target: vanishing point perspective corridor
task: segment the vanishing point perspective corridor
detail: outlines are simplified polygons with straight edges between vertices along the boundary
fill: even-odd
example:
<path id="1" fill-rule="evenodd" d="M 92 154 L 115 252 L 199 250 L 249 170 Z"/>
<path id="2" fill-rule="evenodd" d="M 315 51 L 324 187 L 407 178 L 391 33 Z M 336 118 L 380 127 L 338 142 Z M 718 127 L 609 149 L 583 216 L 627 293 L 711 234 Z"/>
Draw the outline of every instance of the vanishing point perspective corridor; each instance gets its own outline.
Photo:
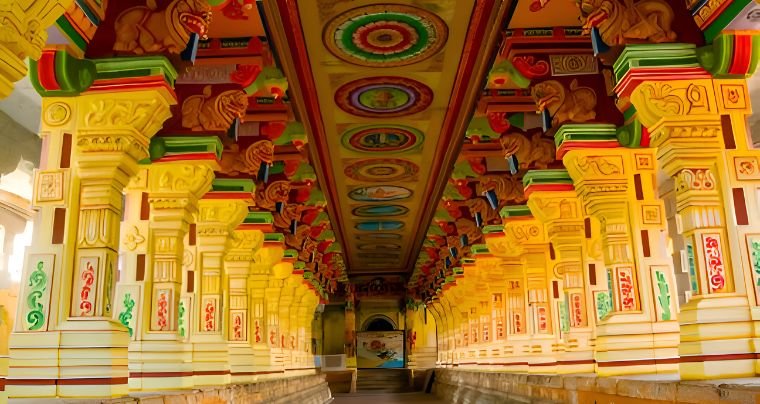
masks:
<path id="1" fill-rule="evenodd" d="M 0 0 L 0 403 L 206 404 L 561 403 L 760 403 L 760 114 L 760 11 L 760 0 Z"/>

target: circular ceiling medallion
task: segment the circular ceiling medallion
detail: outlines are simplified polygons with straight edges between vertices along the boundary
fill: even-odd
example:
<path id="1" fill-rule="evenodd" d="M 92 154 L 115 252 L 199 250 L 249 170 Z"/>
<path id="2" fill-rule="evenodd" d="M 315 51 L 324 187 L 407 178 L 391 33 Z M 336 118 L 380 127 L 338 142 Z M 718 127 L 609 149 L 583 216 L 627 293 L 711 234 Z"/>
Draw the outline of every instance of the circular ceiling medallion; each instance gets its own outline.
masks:
<path id="1" fill-rule="evenodd" d="M 398 216 L 403 215 L 409 212 L 409 209 L 407 207 L 399 205 L 365 205 L 353 209 L 353 214 L 356 216 L 367 217 L 390 216 Z"/>
<path id="2" fill-rule="evenodd" d="M 365 160 L 358 160 L 350 164 L 344 168 L 344 174 L 352 179 L 363 182 L 386 182 L 407 180 L 417 174 L 419 170 L 418 166 L 406 160 L 396 159 L 369 159 Z"/>
<path id="3" fill-rule="evenodd" d="M 342 138 L 343 145 L 347 148 L 360 152 L 398 152 L 411 150 L 419 146 L 424 139 L 423 133 L 415 128 L 399 125 L 368 125 L 357 128 L 345 132 Z"/>
<path id="4" fill-rule="evenodd" d="M 400 221 L 390 221 L 382 220 L 380 221 L 371 221 L 361 222 L 356 225 L 356 229 L 364 231 L 379 231 L 394 230 L 398 230 L 404 227 L 404 223 Z"/>
<path id="5" fill-rule="evenodd" d="M 354 200 L 365 202 L 384 202 L 405 199 L 411 197 L 412 191 L 404 187 L 387 185 L 381 185 L 379 186 L 373 186 L 356 188 L 349 192 L 349 197 Z"/>
<path id="6" fill-rule="evenodd" d="M 387 243 L 379 243 L 377 244 L 360 244 L 356 247 L 362 251 L 388 250 L 400 250 L 401 246 L 397 244 Z"/>
<path id="7" fill-rule="evenodd" d="M 347 62 L 364 66 L 383 67 L 403 66 L 421 61 L 430 57 L 442 49 L 446 42 L 448 32 L 446 24 L 436 15 L 420 8 L 402 5 L 388 4 L 361 7 L 350 10 L 335 17 L 325 28 L 323 38 L 325 44 L 329 51 L 337 57 Z"/>
<path id="8" fill-rule="evenodd" d="M 433 96 L 432 90 L 424 84 L 407 78 L 388 76 L 381 76 L 356 80 L 345 84 L 338 89 L 335 95 L 335 102 L 343 110 L 354 115 L 368 117 L 395 117 L 413 114 L 423 111 L 431 104 Z"/>

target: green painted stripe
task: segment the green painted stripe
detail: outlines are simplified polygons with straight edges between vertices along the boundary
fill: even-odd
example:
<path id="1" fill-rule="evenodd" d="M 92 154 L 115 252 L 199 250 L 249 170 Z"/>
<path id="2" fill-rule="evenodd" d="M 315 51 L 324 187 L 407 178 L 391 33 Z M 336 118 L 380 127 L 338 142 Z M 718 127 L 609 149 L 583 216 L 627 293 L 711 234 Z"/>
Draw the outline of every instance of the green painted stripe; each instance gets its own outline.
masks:
<path id="1" fill-rule="evenodd" d="M 503 218 L 526 217 L 533 215 L 527 205 L 514 205 L 510 206 L 506 206 L 500 210 L 500 216 Z"/>
<path id="2" fill-rule="evenodd" d="M 723 10 L 719 17 L 714 20 L 704 31 L 705 39 L 707 43 L 712 43 L 715 38 L 724 30 L 749 3 L 752 0 L 734 0 L 727 8 Z"/>
<path id="3" fill-rule="evenodd" d="M 248 224 L 272 224 L 274 220 L 273 215 L 269 212 L 262 212 L 259 211 L 255 212 L 249 212 L 246 216 L 243 223 Z"/>
<path id="4" fill-rule="evenodd" d="M 523 177 L 523 183 L 525 187 L 535 184 L 574 184 L 566 169 L 552 169 L 550 170 L 529 170 Z"/>
<path id="5" fill-rule="evenodd" d="M 87 42 L 76 30 L 69 22 L 63 14 L 62 16 L 57 19 L 56 23 L 61 30 L 68 38 L 71 42 L 81 50 L 86 50 L 87 46 Z"/>
<path id="6" fill-rule="evenodd" d="M 245 192 L 249 193 L 253 192 L 255 188 L 255 184 L 252 179 L 214 179 L 212 183 L 212 191 L 221 192 Z"/>
<path id="7" fill-rule="evenodd" d="M 554 136 L 556 146 L 559 147 L 566 141 L 604 141 L 615 140 L 617 130 L 614 124 L 566 124 L 561 126 Z"/>
<path id="8" fill-rule="evenodd" d="M 484 234 L 488 234 L 503 233 L 503 225 L 487 225 L 483 227 L 482 232 Z"/>
<path id="9" fill-rule="evenodd" d="M 281 233 L 265 233 L 264 236 L 264 241 L 271 242 L 284 242 L 285 236 Z"/>

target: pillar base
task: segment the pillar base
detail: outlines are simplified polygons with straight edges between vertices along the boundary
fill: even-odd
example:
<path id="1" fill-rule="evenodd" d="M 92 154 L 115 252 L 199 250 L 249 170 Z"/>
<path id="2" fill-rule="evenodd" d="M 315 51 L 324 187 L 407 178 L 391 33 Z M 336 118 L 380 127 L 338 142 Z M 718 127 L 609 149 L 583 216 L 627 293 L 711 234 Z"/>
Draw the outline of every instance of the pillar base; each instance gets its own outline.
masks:
<path id="1" fill-rule="evenodd" d="M 133 391 L 163 391 L 189 389 L 193 387 L 192 350 L 192 345 L 172 340 L 161 341 L 152 340 L 148 341 L 134 341 L 129 346 L 129 388 Z"/>
<path id="2" fill-rule="evenodd" d="M 226 341 L 218 342 L 194 342 L 192 349 L 193 384 L 195 387 L 202 386 L 212 386 L 225 385 L 230 383 L 230 366 L 228 352 L 228 346 Z M 203 336 L 210 339 L 212 336 Z"/>
<path id="3" fill-rule="evenodd" d="M 230 370 L 230 375 L 231 383 L 250 383 L 254 381 L 257 368 L 254 364 L 254 352 L 252 347 L 247 344 L 241 343 L 228 343 L 228 351 Z"/>
<path id="4" fill-rule="evenodd" d="M 65 398 L 69 397 L 86 398 L 112 398 L 124 396 L 129 392 L 128 384 L 127 351 L 129 336 L 127 330 L 122 326 L 107 320 L 95 320 L 89 319 L 85 321 L 72 321 L 62 324 L 62 328 L 88 327 L 91 330 L 65 330 L 50 332 L 12 334 L 10 341 L 11 353 L 8 378 L 6 382 L 6 393 L 9 398 Z"/>
<path id="5" fill-rule="evenodd" d="M 679 346 L 680 361 L 679 368 L 682 380 L 699 380 L 725 378 L 752 377 L 758 374 L 759 364 L 755 354 L 760 346 L 758 339 L 753 338 L 756 329 L 760 328 L 760 320 L 753 321 L 753 314 L 747 304 L 745 296 L 715 296 L 696 297 L 683 306 L 679 315 L 681 338 Z"/>
<path id="6" fill-rule="evenodd" d="M 664 373 L 678 373 L 678 350 L 679 332 L 678 323 L 674 321 L 652 323 L 648 322 L 611 322 L 615 319 L 607 319 L 608 323 L 598 325 L 595 357 L 597 365 L 597 374 L 602 377 L 628 375 Z M 629 316 L 625 314 L 620 316 Z"/>

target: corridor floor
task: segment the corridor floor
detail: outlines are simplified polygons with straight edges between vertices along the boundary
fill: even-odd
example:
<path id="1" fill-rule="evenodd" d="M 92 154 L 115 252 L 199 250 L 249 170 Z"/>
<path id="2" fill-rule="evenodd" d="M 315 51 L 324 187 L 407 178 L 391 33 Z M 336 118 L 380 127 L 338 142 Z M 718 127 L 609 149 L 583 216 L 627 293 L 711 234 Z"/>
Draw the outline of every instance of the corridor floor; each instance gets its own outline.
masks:
<path id="1" fill-rule="evenodd" d="M 342 394 L 336 394 L 333 404 L 413 404 L 417 403 L 432 404 L 443 404 L 445 403 L 433 395 L 416 392 L 414 393 L 364 393 Z"/>

